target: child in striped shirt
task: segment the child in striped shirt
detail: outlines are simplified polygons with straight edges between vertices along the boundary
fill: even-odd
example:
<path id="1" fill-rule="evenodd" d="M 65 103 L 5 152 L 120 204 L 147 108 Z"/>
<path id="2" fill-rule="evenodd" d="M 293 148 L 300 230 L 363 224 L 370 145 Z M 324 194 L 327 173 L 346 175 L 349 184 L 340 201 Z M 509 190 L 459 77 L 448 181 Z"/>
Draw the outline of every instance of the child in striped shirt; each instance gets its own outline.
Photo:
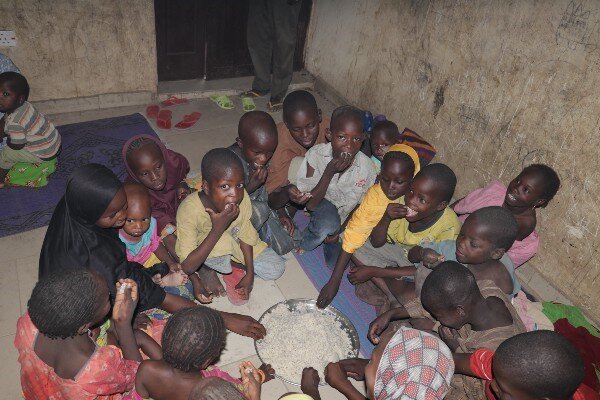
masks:
<path id="1" fill-rule="evenodd" d="M 54 125 L 49 121 L 27 101 L 29 93 L 29 86 L 25 77 L 15 72 L 0 73 L 0 112 L 6 113 L 0 123 L 0 130 L 2 137 L 6 135 L 8 139 L 7 144 L 0 152 L 0 188 L 4 187 L 7 174 L 18 163 L 23 163 L 19 168 L 18 175 L 13 176 L 20 181 L 6 182 L 13 184 L 27 186 L 45 186 L 47 176 L 56 169 L 56 158 L 59 152 L 61 144 L 61 137 Z"/>

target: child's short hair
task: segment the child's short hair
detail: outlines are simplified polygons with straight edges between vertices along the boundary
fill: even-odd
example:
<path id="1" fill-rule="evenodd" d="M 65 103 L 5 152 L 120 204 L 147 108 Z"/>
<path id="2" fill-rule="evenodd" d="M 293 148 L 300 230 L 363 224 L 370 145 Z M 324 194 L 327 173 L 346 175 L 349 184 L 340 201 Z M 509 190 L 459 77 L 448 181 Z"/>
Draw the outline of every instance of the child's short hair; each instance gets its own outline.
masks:
<path id="1" fill-rule="evenodd" d="M 232 151 L 226 148 L 216 148 L 207 152 L 203 158 L 201 164 L 201 168 L 202 180 L 211 181 L 220 175 L 226 168 L 236 168 L 243 172 L 243 166 L 238 156 Z"/>
<path id="2" fill-rule="evenodd" d="M 475 277 L 471 271 L 461 264 L 455 261 L 445 261 L 440 264 L 428 275 L 423 284 L 421 292 L 421 301 L 423 305 L 443 305 L 447 308 L 451 308 L 468 303 L 471 298 L 479 292 Z"/>
<path id="3" fill-rule="evenodd" d="M 333 131 L 333 128 L 340 118 L 349 118 L 354 119 L 359 122 L 362 130 L 363 130 L 363 121 L 364 113 L 359 109 L 353 106 L 349 105 L 345 105 L 339 107 L 334 110 L 331 117 L 330 127 Z"/>
<path id="4" fill-rule="evenodd" d="M 376 121 L 373 126 L 373 132 L 379 131 L 384 133 L 386 136 L 393 137 L 397 141 L 399 141 L 401 137 L 398 126 L 394 122 L 387 120 L 382 121 Z"/>
<path id="5" fill-rule="evenodd" d="M 317 111 L 318 107 L 317 103 L 314 97 L 310 92 L 303 90 L 298 90 L 290 93 L 286 96 L 283 102 L 283 118 L 287 121 L 293 117 L 293 115 L 299 111 L 303 111 L 312 110 Z"/>
<path id="6" fill-rule="evenodd" d="M 188 400 L 243 400 L 244 397 L 233 384 L 217 377 L 208 377 L 200 380 L 193 388 L 188 397 Z"/>
<path id="7" fill-rule="evenodd" d="M 196 306 L 178 311 L 169 318 L 162 336 L 163 359 L 171 366 L 184 372 L 199 371 L 208 362 L 214 361 L 219 355 L 224 344 L 226 331 L 224 322 L 219 312 L 204 306 Z"/>
<path id="8" fill-rule="evenodd" d="M 523 172 L 528 171 L 536 172 L 542 175 L 544 185 L 544 189 L 542 197 L 547 200 L 545 205 L 552 200 L 558 191 L 560 187 L 560 179 L 558 175 L 555 170 L 548 166 L 544 164 L 531 164 L 523 169 Z"/>
<path id="9" fill-rule="evenodd" d="M 9 86 L 16 94 L 24 96 L 24 100 L 28 100 L 30 89 L 29 85 L 26 78 L 21 74 L 16 72 L 8 71 L 0 74 L 0 82 L 8 82 Z"/>
<path id="10" fill-rule="evenodd" d="M 511 212 L 500 206 L 489 206 L 477 210 L 466 218 L 467 220 L 476 218 L 478 222 L 486 227 L 488 231 L 488 238 L 496 247 L 508 250 L 513 244 L 517 236 L 519 228 L 516 220 Z"/>
<path id="11" fill-rule="evenodd" d="M 415 164 L 413 160 L 407 153 L 400 151 L 388 151 L 384 156 L 382 162 L 382 171 L 386 164 L 394 160 L 400 161 L 406 164 L 406 166 L 412 170 L 410 176 L 414 175 Z"/>
<path id="12" fill-rule="evenodd" d="M 433 163 L 435 164 L 430 164 L 422 168 L 415 178 L 416 179 L 420 177 L 426 177 L 434 181 L 437 187 L 439 187 L 441 194 L 442 201 L 450 202 L 454 194 L 457 181 L 456 175 L 450 167 L 441 163 Z"/>
<path id="13" fill-rule="evenodd" d="M 263 111 L 255 110 L 245 113 L 240 119 L 238 123 L 238 136 L 243 140 L 247 140 L 251 135 L 257 137 L 263 138 L 264 137 L 270 137 L 276 140 L 277 136 L 277 127 L 275 122 L 271 115 Z"/>
<path id="14" fill-rule="evenodd" d="M 37 281 L 27 305 L 28 311 L 32 322 L 42 334 L 51 338 L 59 338 L 63 339 L 76 336 L 82 326 L 93 321 L 101 306 L 106 302 L 108 298 L 102 298 L 101 285 L 106 285 L 105 281 L 96 273 L 84 268 L 78 268 L 65 271 L 58 271 L 50 274 Z M 108 287 L 105 293 L 108 294 Z"/>
<path id="15" fill-rule="evenodd" d="M 556 332 L 543 330 L 539 330 L 516 335 L 506 340 L 499 346 L 494 355 L 493 362 L 494 368 L 501 368 L 503 372 L 514 378 L 511 384 L 517 386 L 532 397 L 541 398 L 570 398 L 582 382 L 585 374 L 583 361 L 574 346 L 565 338 Z"/>

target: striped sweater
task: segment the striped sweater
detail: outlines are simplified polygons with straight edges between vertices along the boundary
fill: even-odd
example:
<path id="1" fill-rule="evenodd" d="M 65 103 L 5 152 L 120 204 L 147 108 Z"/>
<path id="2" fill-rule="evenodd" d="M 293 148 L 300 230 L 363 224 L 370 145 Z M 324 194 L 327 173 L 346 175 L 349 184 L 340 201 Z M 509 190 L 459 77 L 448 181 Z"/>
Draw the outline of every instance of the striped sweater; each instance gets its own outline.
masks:
<path id="1" fill-rule="evenodd" d="M 51 158 L 57 154 L 60 148 L 61 142 L 61 137 L 56 128 L 43 114 L 38 111 L 28 102 L 24 102 L 21 106 L 11 113 L 5 116 L 5 133 L 9 137 L 12 144 L 19 145 L 25 145 L 24 149 L 42 159 L 47 159 Z"/>

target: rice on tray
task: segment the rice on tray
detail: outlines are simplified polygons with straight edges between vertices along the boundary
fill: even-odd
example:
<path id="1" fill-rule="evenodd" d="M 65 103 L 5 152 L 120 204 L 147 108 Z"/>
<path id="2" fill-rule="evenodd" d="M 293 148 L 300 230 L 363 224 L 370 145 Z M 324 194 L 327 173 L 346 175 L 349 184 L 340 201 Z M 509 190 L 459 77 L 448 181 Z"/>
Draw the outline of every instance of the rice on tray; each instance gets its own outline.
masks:
<path id="1" fill-rule="evenodd" d="M 300 382 L 303 368 L 308 367 L 314 367 L 323 378 L 325 368 L 329 362 L 335 362 L 353 356 L 352 342 L 347 332 L 343 330 L 340 322 L 336 320 L 335 316 L 326 312 L 307 308 L 306 305 L 298 305 L 295 310 L 290 310 L 286 304 L 280 304 L 270 312 L 264 315 L 262 322 L 268 332 L 264 339 L 257 341 L 257 347 L 264 362 L 272 365 L 277 375 L 291 382 Z"/>

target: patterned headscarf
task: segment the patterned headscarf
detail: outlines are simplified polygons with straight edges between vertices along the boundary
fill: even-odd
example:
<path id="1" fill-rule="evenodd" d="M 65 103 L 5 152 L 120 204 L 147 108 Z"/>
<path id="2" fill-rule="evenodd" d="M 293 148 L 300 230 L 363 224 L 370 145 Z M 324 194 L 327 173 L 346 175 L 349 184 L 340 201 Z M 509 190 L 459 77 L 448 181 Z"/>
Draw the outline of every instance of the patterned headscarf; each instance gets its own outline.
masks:
<path id="1" fill-rule="evenodd" d="M 454 363 L 450 349 L 439 339 L 430 334 L 410 328 L 402 327 L 394 335 L 385 348 L 377 370 L 374 388 L 375 400 L 392 400 L 399 399 L 432 400 L 443 399 L 450 387 L 450 382 L 454 372 Z"/>

